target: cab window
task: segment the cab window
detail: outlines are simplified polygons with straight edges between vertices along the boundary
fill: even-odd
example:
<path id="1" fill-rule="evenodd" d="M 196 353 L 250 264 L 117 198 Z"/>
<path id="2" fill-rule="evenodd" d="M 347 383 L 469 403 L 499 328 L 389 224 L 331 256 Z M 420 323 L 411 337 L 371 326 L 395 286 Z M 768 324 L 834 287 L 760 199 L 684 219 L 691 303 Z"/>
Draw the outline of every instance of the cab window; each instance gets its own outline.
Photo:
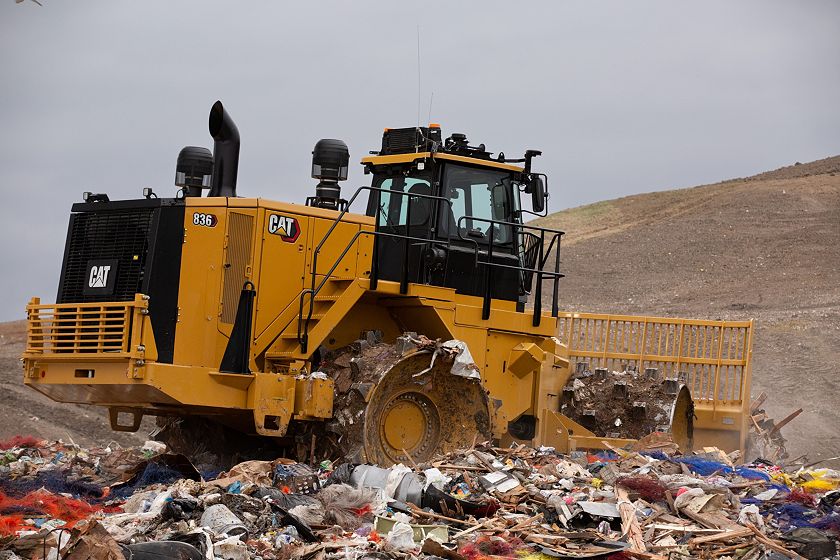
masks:
<path id="1" fill-rule="evenodd" d="M 512 222 L 514 218 L 513 198 L 511 178 L 508 172 L 476 168 L 448 163 L 444 169 L 441 194 L 451 200 L 451 212 L 448 205 L 441 205 L 441 213 L 440 228 L 442 235 L 455 239 L 461 237 L 487 243 L 492 235 L 494 243 L 510 243 L 512 234 L 510 226 L 492 224 L 489 220 Z"/>
<path id="2" fill-rule="evenodd" d="M 373 212 L 378 212 L 379 222 L 382 227 L 405 226 L 408 215 L 409 198 L 411 198 L 411 226 L 429 225 L 429 209 L 431 205 L 431 200 L 426 198 L 408 196 L 412 194 L 431 195 L 430 183 L 427 179 L 419 177 L 411 177 L 397 176 L 395 177 L 385 177 L 373 185 L 386 190 L 381 193 L 378 209 L 374 208 L 372 212 L 368 211 L 369 215 L 377 215 Z M 375 205 L 375 193 L 371 194 L 370 201 Z M 390 191 L 410 194 L 404 195 L 394 194 Z"/>

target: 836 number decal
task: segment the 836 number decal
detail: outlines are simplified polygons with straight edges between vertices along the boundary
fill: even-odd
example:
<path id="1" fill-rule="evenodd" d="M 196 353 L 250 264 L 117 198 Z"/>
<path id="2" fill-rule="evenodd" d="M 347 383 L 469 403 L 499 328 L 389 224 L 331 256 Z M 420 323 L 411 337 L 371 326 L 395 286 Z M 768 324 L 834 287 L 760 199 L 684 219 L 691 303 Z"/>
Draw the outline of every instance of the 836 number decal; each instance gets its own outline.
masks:
<path id="1" fill-rule="evenodd" d="M 215 227 L 218 221 L 216 216 L 212 214 L 200 213 L 197 212 L 193 214 L 193 224 L 195 225 L 209 227 Z"/>

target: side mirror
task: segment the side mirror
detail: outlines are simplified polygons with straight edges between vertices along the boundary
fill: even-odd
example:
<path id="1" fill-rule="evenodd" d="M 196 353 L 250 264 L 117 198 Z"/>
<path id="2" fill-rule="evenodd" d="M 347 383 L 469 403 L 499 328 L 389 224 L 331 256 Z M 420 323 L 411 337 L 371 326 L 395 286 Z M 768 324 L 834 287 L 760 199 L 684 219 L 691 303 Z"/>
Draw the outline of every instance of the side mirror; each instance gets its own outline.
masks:
<path id="1" fill-rule="evenodd" d="M 530 192 L 532 199 L 532 204 L 533 212 L 538 213 L 542 213 L 545 209 L 546 191 L 544 182 L 541 176 L 535 175 L 530 180 L 526 189 L 526 192 Z"/>

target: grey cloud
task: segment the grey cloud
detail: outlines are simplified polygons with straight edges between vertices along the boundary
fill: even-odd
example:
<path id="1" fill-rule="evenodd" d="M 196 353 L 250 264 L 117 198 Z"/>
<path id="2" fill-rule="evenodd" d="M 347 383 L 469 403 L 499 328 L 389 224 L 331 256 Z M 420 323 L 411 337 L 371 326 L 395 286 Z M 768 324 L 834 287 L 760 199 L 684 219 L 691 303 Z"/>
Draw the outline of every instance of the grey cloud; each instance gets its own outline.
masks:
<path id="1" fill-rule="evenodd" d="M 514 154 L 536 147 L 545 152 L 538 166 L 551 176 L 552 210 L 638 192 L 705 183 L 837 154 L 840 138 L 840 63 L 839 4 L 835 2 L 566 2 L 435 2 L 420 4 L 385 2 L 212 3 L 202 2 L 67 2 L 44 0 L 45 6 L 0 2 L 0 123 L 0 170 L 2 261 L 0 320 L 20 318 L 29 295 L 54 298 L 70 204 L 85 190 L 105 191 L 118 198 L 136 197 L 145 185 L 171 195 L 175 156 L 183 144 L 211 145 L 206 129 L 207 110 L 216 98 L 225 101 L 242 133 L 241 193 L 301 202 L 314 186 L 308 176 L 310 149 L 319 137 L 337 137 L 348 141 L 354 161 L 378 145 L 382 127 L 413 125 L 417 118 L 416 28 L 421 29 L 421 121 L 427 121 L 429 96 L 435 94 L 431 117 L 448 132 L 462 131 L 496 151 Z M 364 183 L 360 168 L 353 168 L 347 186 Z"/>

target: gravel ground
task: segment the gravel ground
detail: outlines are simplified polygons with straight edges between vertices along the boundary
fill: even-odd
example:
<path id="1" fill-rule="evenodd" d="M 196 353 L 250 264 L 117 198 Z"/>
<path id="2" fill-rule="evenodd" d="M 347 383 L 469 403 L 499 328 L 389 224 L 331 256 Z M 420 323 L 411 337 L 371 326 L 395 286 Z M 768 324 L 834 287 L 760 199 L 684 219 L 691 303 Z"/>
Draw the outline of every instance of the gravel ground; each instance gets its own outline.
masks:
<path id="1" fill-rule="evenodd" d="M 95 407 L 57 403 L 45 396 L 23 385 L 19 358 L 24 348 L 25 334 L 25 323 L 21 321 L 0 324 L 0 388 L 4 396 L 0 411 L 0 441 L 15 435 L 31 435 L 51 440 L 61 439 L 67 442 L 72 441 L 83 446 L 106 445 L 113 440 L 124 446 L 143 444 L 151 427 L 149 420 L 145 420 L 139 432 L 132 434 L 111 431 L 106 410 Z"/>

